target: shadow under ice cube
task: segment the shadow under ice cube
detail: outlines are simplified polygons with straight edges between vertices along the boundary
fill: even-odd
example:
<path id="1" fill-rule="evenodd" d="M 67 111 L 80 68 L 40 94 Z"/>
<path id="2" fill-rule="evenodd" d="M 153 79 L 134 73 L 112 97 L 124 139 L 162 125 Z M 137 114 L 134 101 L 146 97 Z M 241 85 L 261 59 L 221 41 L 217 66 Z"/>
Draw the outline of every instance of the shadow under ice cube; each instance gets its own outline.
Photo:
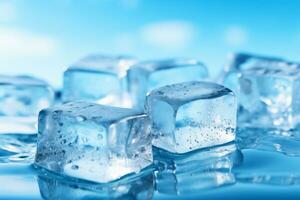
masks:
<path id="1" fill-rule="evenodd" d="M 32 77 L 26 76 L 0 76 L 0 133 L 29 133 L 31 134 L 36 133 L 36 128 L 37 118 L 39 111 L 53 104 L 54 102 L 54 92 L 52 88 L 45 82 L 41 80 Z"/>
<path id="2" fill-rule="evenodd" d="M 93 55 L 85 58 L 74 64 L 65 71 L 64 76 L 64 82 L 63 93 L 62 97 L 64 102 L 75 101 L 81 100 L 86 101 L 98 103 L 106 105 L 110 105 L 121 106 L 127 107 L 128 102 L 128 98 L 126 90 L 127 89 L 126 76 L 127 71 L 130 66 L 136 62 L 136 60 L 130 57 L 120 56 L 114 57 L 98 55 Z"/>
<path id="3" fill-rule="evenodd" d="M 145 100 L 146 94 L 152 90 L 166 85 L 189 81 L 197 81 L 202 80 L 208 77 L 208 73 L 207 69 L 204 64 L 196 60 L 192 59 L 169 59 L 171 60 L 149 61 L 143 62 L 133 66 L 128 71 L 128 84 L 129 92 L 132 98 L 132 105 L 138 107 L 143 108 Z"/>
<path id="4" fill-rule="evenodd" d="M 39 129 L 35 165 L 57 173 L 69 176 L 103 183 L 115 180 L 125 175 L 139 171 L 152 163 L 152 151 L 150 129 L 150 124 L 147 116 L 134 110 L 130 109 L 113 107 L 81 102 L 72 102 L 41 111 L 39 117 Z"/>
<path id="5" fill-rule="evenodd" d="M 146 109 L 152 122 L 153 144 L 158 147 L 174 153 L 184 153 L 198 149 L 227 143 L 235 140 L 236 118 L 237 107 L 235 96 L 232 91 L 220 85 L 206 82 L 186 82 L 184 83 L 169 85 L 152 91 L 147 97 Z"/>

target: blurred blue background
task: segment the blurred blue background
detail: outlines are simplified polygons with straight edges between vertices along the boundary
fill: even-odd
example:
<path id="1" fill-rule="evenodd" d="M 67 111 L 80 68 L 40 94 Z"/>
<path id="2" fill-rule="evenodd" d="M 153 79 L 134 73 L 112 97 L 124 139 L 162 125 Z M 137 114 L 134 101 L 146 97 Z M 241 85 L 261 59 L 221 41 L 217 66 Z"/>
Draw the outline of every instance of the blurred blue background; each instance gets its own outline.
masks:
<path id="1" fill-rule="evenodd" d="M 238 0 L 119 0 L 54 0 L 50 1 L 32 0 L 0 0 L 0 74 L 30 74 L 44 78 L 56 87 L 60 87 L 62 82 L 62 73 L 69 64 L 90 53 L 123 54 L 134 55 L 141 59 L 172 57 L 194 57 L 203 61 L 208 65 L 210 72 L 213 76 L 219 72 L 226 60 L 228 53 L 239 51 L 253 52 L 270 55 L 278 55 L 293 60 L 300 60 L 300 0 L 254 0 L 250 1 Z"/>

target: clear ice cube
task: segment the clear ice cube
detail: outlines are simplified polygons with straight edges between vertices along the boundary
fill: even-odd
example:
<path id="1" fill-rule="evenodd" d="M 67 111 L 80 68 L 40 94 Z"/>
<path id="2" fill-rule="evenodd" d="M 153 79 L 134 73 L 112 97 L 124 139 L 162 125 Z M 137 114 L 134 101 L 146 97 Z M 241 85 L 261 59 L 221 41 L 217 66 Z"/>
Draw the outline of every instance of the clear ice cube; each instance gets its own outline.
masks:
<path id="1" fill-rule="evenodd" d="M 36 157 L 35 161 L 36 165 L 54 172 L 78 178 L 99 182 L 107 182 L 115 180 L 125 175 L 139 171 L 152 163 L 152 152 L 150 128 L 150 123 L 148 117 L 138 111 L 131 109 L 113 107 L 94 104 L 83 102 L 72 102 L 41 111 L 39 117 L 39 128 Z"/>
<path id="2" fill-rule="evenodd" d="M 281 58 L 262 55 L 258 55 L 243 53 L 238 53 L 236 54 L 232 54 L 230 57 L 228 64 L 226 65 L 224 70 L 220 78 L 220 82 L 227 87 L 237 93 L 239 92 L 239 85 L 238 81 L 242 71 L 260 66 L 271 67 L 275 65 L 275 66 L 285 61 Z"/>
<path id="3" fill-rule="evenodd" d="M 35 133 L 36 131 L 35 126 L 37 122 L 37 118 L 39 111 L 46 107 L 51 106 L 54 102 L 54 92 L 52 88 L 45 82 L 41 80 L 32 77 L 26 76 L 0 76 L 0 129 L 1 133 Z"/>
<path id="4" fill-rule="evenodd" d="M 239 116 L 238 120 L 241 126 L 253 127 L 270 128 L 279 127 L 283 129 L 289 129 L 297 127 L 300 122 L 300 94 L 297 92 L 300 87 L 300 65 L 294 64 L 295 65 L 275 66 L 268 68 L 263 66 L 243 71 L 239 79 L 239 95 L 238 93 L 239 101 Z"/>
<path id="5" fill-rule="evenodd" d="M 144 105 L 146 94 L 152 90 L 166 85 L 189 81 L 193 81 L 202 80 L 208 77 L 208 70 L 203 64 L 196 60 L 190 59 L 169 59 L 171 60 L 149 61 L 143 62 L 133 66 L 128 72 L 128 82 L 129 92 L 131 96 L 133 106 L 142 108 Z"/>
<path id="6" fill-rule="evenodd" d="M 129 99 L 126 91 L 127 87 L 126 78 L 127 71 L 130 66 L 136 62 L 135 58 L 124 56 L 118 56 L 114 57 L 99 55 L 92 55 L 87 57 L 86 57 L 71 66 L 65 71 L 64 76 L 64 81 L 63 94 L 62 98 L 64 102 L 75 101 L 81 100 L 86 101 L 108 105 L 122 106 L 127 107 Z"/>
<path id="7" fill-rule="evenodd" d="M 152 91 L 147 97 L 146 110 L 152 122 L 153 142 L 154 146 L 161 148 L 174 153 L 184 153 L 198 149 L 222 144 L 230 142 L 235 139 L 236 120 L 237 105 L 235 96 L 232 91 L 220 85 L 212 83 L 192 81 L 178 84 L 169 85 Z"/>

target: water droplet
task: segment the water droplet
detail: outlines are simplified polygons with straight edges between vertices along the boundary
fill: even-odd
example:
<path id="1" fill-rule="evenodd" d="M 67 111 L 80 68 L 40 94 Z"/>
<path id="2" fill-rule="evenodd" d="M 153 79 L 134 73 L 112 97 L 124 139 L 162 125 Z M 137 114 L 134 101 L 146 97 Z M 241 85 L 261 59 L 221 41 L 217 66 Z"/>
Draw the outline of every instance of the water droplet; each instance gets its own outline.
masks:
<path id="1" fill-rule="evenodd" d="M 102 134 L 98 134 L 98 139 L 102 140 L 103 139 L 103 135 Z"/>
<path id="2" fill-rule="evenodd" d="M 87 118 L 85 116 L 79 115 L 81 116 L 77 116 L 76 119 L 78 122 L 85 121 Z"/>
<path id="3" fill-rule="evenodd" d="M 146 152 L 146 148 L 145 147 L 141 147 L 140 150 L 141 154 L 142 153 Z"/>
<path id="4" fill-rule="evenodd" d="M 62 110 L 55 110 L 54 113 L 57 114 L 61 114 L 62 112 Z"/>
<path id="5" fill-rule="evenodd" d="M 226 134 L 229 134 L 234 132 L 234 129 L 232 128 L 226 128 L 225 131 Z"/>
<path id="6" fill-rule="evenodd" d="M 79 166 L 77 165 L 73 165 L 72 164 L 71 169 L 76 170 L 80 169 L 79 168 Z"/>

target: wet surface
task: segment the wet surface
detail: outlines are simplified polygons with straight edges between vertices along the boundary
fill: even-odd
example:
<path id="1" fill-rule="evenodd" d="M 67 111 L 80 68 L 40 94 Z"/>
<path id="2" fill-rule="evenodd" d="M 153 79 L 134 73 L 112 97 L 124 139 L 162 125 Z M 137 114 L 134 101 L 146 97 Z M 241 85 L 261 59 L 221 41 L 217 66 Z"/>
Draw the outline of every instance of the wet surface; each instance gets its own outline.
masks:
<path id="1" fill-rule="evenodd" d="M 201 150 L 182 155 L 174 155 L 158 149 L 154 149 L 155 159 L 153 167 L 149 168 L 138 175 L 132 175 L 109 184 L 101 184 L 71 179 L 35 169 L 32 165 L 34 148 L 26 148 L 25 153 L 18 151 L 11 153 L 8 148 L 0 151 L 1 158 L 0 171 L 0 199 L 259 199 L 263 198 L 280 199 L 300 199 L 300 172 L 299 168 L 300 160 L 299 153 L 298 136 L 297 132 L 278 132 L 262 130 L 246 130 L 238 131 L 237 143 L 232 143 L 221 146 Z M 23 139 L 22 144 L 32 145 L 33 140 Z M 23 155 L 19 159 L 15 159 L 19 154 Z"/>

